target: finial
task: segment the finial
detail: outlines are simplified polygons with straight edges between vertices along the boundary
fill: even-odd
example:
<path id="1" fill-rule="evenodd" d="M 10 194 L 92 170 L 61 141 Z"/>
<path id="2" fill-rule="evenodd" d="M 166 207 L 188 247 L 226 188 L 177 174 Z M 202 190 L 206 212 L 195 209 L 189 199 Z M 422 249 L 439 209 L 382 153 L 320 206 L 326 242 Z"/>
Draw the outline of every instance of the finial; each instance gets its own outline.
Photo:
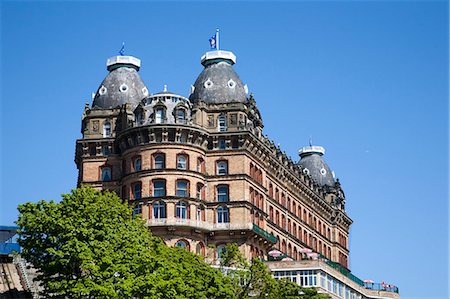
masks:
<path id="1" fill-rule="evenodd" d="M 163 91 L 166 92 L 167 92 L 167 86 L 165 83 L 164 86 Z"/>
<path id="2" fill-rule="evenodd" d="M 312 146 L 313 142 L 312 144 L 312 137 L 310 134 L 309 142 L 309 146 Z"/>
<path id="3" fill-rule="evenodd" d="M 125 46 L 125 42 L 123 42 L 122 45 L 121 50 L 120 48 L 119 54 L 120 56 L 124 56 Z"/>

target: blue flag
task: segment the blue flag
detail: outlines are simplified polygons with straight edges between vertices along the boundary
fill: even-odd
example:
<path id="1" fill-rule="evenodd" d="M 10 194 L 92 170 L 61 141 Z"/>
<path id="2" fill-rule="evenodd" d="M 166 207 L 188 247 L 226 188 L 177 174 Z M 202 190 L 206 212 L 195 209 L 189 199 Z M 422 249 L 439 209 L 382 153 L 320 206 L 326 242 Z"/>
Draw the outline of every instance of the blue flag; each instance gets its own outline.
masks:
<path id="1" fill-rule="evenodd" d="M 216 50 L 217 50 L 217 33 L 213 35 L 209 40 L 210 44 L 210 48 Z"/>
<path id="2" fill-rule="evenodd" d="M 125 43 L 123 42 L 122 46 L 119 52 L 120 57 L 121 56 L 124 56 L 125 47 Z"/>

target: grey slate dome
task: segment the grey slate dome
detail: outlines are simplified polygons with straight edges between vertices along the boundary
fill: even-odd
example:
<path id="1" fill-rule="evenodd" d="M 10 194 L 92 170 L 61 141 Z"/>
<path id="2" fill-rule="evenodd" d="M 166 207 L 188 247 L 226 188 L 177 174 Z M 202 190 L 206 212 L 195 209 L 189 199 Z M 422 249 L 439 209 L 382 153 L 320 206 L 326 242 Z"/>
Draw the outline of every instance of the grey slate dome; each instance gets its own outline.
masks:
<path id="1" fill-rule="evenodd" d="M 302 167 L 304 173 L 310 175 L 319 185 L 324 186 L 329 186 L 331 187 L 335 185 L 334 177 L 332 172 L 328 165 L 325 163 L 321 157 L 325 152 L 324 148 L 320 146 L 314 146 L 310 145 L 299 150 L 299 152 L 301 159 L 298 164 Z"/>
<path id="2" fill-rule="evenodd" d="M 107 68 L 110 72 L 103 81 L 96 92 L 92 106 L 93 108 L 108 109 L 120 106 L 126 103 L 130 103 L 135 108 L 141 100 L 149 95 L 148 89 L 147 88 L 139 76 L 138 71 L 140 67 L 140 60 L 131 56 L 115 56 L 107 60 Z"/>
<path id="3" fill-rule="evenodd" d="M 235 63 L 236 59 L 235 55 L 231 52 L 225 51 L 212 51 L 206 53 L 201 60 L 202 65 L 205 67 L 196 80 L 192 88 L 189 100 L 194 103 L 201 101 L 214 104 L 238 102 L 245 103 L 247 100 L 247 88 L 242 82 L 232 66 Z"/>

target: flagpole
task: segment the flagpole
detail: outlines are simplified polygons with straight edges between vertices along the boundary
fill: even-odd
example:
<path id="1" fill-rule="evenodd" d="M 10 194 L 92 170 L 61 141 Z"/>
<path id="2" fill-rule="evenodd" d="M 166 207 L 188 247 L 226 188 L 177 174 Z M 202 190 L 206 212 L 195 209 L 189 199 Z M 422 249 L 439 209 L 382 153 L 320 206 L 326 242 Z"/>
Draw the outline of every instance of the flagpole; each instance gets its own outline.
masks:
<path id="1" fill-rule="evenodd" d="M 217 50 L 221 49 L 219 47 L 219 30 L 217 27 L 216 32 L 216 40 Z"/>

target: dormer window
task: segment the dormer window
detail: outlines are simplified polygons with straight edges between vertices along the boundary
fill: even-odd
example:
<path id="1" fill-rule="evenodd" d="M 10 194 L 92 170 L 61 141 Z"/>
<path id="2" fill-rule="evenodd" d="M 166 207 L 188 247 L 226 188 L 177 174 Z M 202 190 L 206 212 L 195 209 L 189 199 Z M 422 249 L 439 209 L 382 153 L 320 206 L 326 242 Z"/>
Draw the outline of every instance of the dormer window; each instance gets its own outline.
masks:
<path id="1" fill-rule="evenodd" d="M 219 132 L 223 132 L 227 131 L 227 123 L 226 116 L 224 115 L 222 115 L 218 117 L 218 130 Z"/>
<path id="2" fill-rule="evenodd" d="M 165 117 L 165 108 L 161 107 L 157 107 L 155 111 L 155 123 L 160 124 L 160 123 L 164 123 Z"/>
<path id="3" fill-rule="evenodd" d="M 103 137 L 111 137 L 112 133 L 111 135 L 111 123 L 108 121 L 106 121 L 103 126 Z"/>
<path id="4" fill-rule="evenodd" d="M 184 109 L 177 109 L 176 114 L 176 122 L 179 123 L 183 124 L 186 123 L 186 110 Z"/>
<path id="5" fill-rule="evenodd" d="M 135 114 L 136 125 L 139 125 L 143 123 L 143 113 L 141 111 L 137 111 Z"/>

